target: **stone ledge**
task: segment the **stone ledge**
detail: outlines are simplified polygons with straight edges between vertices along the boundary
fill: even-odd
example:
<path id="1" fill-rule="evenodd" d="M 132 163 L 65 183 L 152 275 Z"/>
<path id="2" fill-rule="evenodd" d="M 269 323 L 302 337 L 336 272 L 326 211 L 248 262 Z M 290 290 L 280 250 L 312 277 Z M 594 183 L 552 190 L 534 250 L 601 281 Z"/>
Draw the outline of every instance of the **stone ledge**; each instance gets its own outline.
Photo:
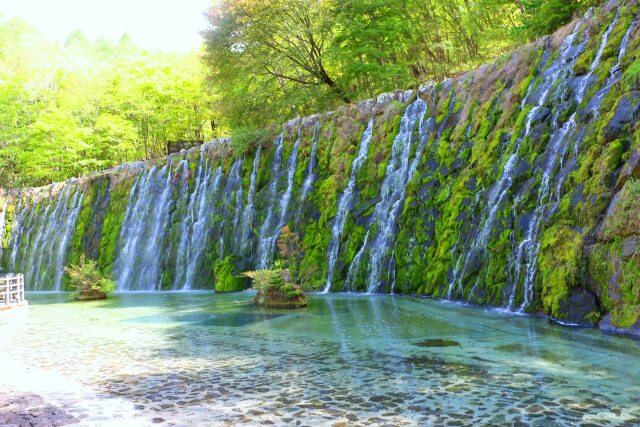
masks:
<path id="1" fill-rule="evenodd" d="M 611 314 L 607 314 L 599 323 L 599 327 L 602 332 L 606 334 L 623 336 L 631 339 L 640 340 L 640 320 L 633 325 L 629 328 L 615 327 L 611 322 Z"/>

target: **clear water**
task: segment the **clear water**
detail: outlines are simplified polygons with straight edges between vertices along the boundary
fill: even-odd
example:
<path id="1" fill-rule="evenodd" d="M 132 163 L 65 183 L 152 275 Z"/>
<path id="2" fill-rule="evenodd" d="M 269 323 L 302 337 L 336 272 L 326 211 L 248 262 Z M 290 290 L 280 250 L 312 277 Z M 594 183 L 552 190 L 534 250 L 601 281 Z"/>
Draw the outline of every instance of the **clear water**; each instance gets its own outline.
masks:
<path id="1" fill-rule="evenodd" d="M 0 391 L 27 390 L 41 394 L 47 401 L 64 406 L 87 424 L 122 425 L 149 425 L 155 417 L 177 425 L 263 424 L 296 425 L 370 424 L 411 425 L 449 424 L 457 425 L 501 424 L 556 425 L 640 423 L 640 344 L 629 340 L 605 336 L 594 330 L 566 329 L 543 320 L 406 297 L 338 295 L 310 295 L 308 309 L 297 311 L 271 311 L 252 307 L 250 293 L 219 295 L 208 293 L 129 293 L 107 301 L 81 303 L 67 302 L 65 294 L 29 294 L 30 308 L 0 313 L 0 363 L 6 368 L 0 378 Z"/>

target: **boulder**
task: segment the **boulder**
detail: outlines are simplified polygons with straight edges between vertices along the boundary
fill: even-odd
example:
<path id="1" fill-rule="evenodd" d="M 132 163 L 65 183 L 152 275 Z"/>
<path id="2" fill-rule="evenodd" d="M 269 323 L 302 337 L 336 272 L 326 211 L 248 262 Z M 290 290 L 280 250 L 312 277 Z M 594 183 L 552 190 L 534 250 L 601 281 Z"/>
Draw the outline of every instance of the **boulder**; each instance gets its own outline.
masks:
<path id="1" fill-rule="evenodd" d="M 98 300 L 104 299 L 108 298 L 108 294 L 103 291 L 99 290 L 95 290 L 91 291 L 83 291 L 75 295 L 74 294 L 74 299 L 79 301 Z"/>
<path id="2" fill-rule="evenodd" d="M 638 246 L 638 240 L 637 236 L 634 235 L 627 238 L 623 241 L 623 257 L 631 257 L 635 255 L 636 254 L 636 250 Z"/>
<path id="3" fill-rule="evenodd" d="M 472 247 L 467 258 L 464 273 L 464 279 L 470 277 L 478 271 L 479 271 L 482 266 L 484 259 L 484 252 L 482 248 L 476 247 Z"/>
<path id="4" fill-rule="evenodd" d="M 631 327 L 627 328 L 617 327 L 612 324 L 612 316 L 609 312 L 599 323 L 599 327 L 602 332 L 607 334 L 624 336 L 629 338 L 636 339 L 640 340 L 640 319 L 634 323 Z"/>
<path id="5" fill-rule="evenodd" d="M 574 324 L 577 326 L 594 326 L 592 323 L 585 319 L 586 316 L 598 309 L 596 298 L 595 296 L 591 291 L 583 289 L 577 289 L 572 291 L 568 298 L 565 299 L 560 302 L 558 310 L 558 316 L 561 321 Z"/>
<path id="6" fill-rule="evenodd" d="M 624 126 L 633 121 L 636 115 L 639 104 L 637 94 L 635 94 L 622 96 L 619 101 L 616 109 L 612 117 L 603 130 L 606 141 L 612 141 L 618 137 Z"/>
<path id="7" fill-rule="evenodd" d="M 288 296 L 282 291 L 274 289 L 269 289 L 265 291 L 259 289 L 254 297 L 254 305 L 262 305 L 267 308 L 282 309 L 290 309 L 303 308 L 307 306 L 306 296 L 299 285 L 292 285 L 295 289 L 300 291 L 300 295 L 292 298 Z"/>
<path id="8" fill-rule="evenodd" d="M 616 187 L 617 190 L 620 190 L 626 181 L 630 178 L 640 178 L 640 154 L 637 150 L 633 150 L 631 155 L 623 166 L 618 179 Z"/>

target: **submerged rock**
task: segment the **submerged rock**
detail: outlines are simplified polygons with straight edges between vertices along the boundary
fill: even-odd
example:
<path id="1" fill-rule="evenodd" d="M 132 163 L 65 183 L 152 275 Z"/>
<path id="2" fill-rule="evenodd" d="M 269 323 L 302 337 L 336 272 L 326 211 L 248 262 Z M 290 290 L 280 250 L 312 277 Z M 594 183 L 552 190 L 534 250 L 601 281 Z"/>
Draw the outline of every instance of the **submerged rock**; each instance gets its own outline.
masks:
<path id="1" fill-rule="evenodd" d="M 430 339 L 418 342 L 413 344 L 419 347 L 447 347 L 460 346 L 460 343 L 456 341 L 438 338 L 436 339 Z"/>

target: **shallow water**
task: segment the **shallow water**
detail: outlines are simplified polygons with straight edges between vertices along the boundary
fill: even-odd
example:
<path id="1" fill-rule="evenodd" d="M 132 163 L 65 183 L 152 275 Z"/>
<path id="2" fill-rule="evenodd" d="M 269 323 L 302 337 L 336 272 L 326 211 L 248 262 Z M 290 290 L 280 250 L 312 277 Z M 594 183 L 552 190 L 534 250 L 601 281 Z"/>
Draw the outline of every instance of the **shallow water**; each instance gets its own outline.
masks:
<path id="1" fill-rule="evenodd" d="M 594 330 L 567 329 L 540 319 L 513 317 L 475 308 L 420 299 L 386 296 L 310 295 L 308 308 L 300 311 L 273 311 L 252 307 L 250 293 L 221 295 L 201 293 L 178 293 L 120 294 L 110 301 L 69 303 L 65 294 L 29 294 L 30 308 L 0 313 L 0 363 L 8 368 L 0 378 L 0 390 L 35 392 L 64 407 L 88 424 L 148 425 L 153 422 L 169 425 L 281 424 L 292 425 L 415 425 L 436 424 L 461 425 L 524 423 L 530 425 L 640 424 L 640 345 L 633 341 L 605 336 Z"/>

